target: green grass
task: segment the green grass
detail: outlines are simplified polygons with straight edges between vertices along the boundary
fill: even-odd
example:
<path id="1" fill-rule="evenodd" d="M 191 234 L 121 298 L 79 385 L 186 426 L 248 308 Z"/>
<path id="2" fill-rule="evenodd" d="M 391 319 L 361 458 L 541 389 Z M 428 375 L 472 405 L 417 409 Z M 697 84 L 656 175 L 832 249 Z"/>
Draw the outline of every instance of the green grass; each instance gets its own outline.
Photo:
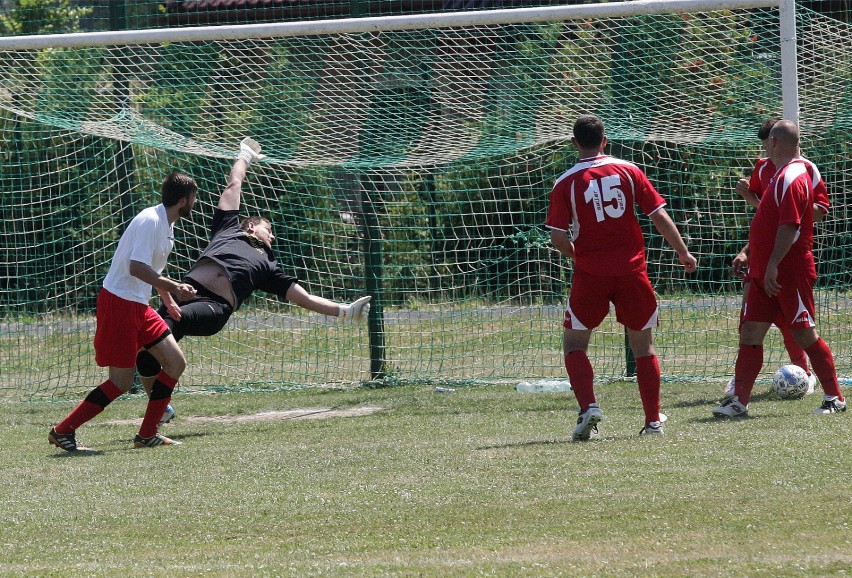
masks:
<path id="1" fill-rule="evenodd" d="M 46 430 L 74 406 L 68 403 L 2 404 L 0 460 L 1 576 L 573 576 L 847 576 L 852 563 L 848 486 L 852 415 L 812 416 L 817 396 L 786 402 L 758 394 L 752 405 L 753 418 L 723 422 L 710 418 L 720 384 L 666 383 L 663 410 L 670 415 L 665 439 L 640 439 L 641 413 L 635 384 L 619 382 L 597 387 L 604 414 L 600 441 L 570 443 L 576 402 L 570 394 L 517 394 L 509 386 L 467 387 L 442 395 L 426 385 L 373 389 L 175 396 L 179 418 L 163 430 L 186 443 L 183 447 L 131 450 L 135 426 L 107 423 L 141 415 L 143 399 L 120 400 L 79 431 L 80 439 L 101 451 L 93 455 L 68 455 L 47 445 Z M 349 406 L 376 405 L 383 410 L 368 416 L 237 424 L 192 422 L 191 416 L 245 415 L 271 410 Z"/>

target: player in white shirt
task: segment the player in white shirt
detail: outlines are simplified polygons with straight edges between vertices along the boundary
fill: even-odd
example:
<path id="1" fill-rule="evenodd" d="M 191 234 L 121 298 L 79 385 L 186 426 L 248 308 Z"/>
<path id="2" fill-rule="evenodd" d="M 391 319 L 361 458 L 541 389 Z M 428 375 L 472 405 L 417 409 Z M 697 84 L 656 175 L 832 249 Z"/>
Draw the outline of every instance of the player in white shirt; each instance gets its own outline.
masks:
<path id="1" fill-rule="evenodd" d="M 197 185 L 191 177 L 176 171 L 167 176 L 162 185 L 162 204 L 143 210 L 133 219 L 120 239 L 97 302 L 97 327 L 94 342 L 97 365 L 109 368 L 108 379 L 96 388 L 63 420 L 51 430 L 48 437 L 49 443 L 68 452 L 88 450 L 74 436 L 78 428 L 102 412 L 105 407 L 133 387 L 137 352 L 144 347 L 161 363 L 162 370 L 156 379 L 141 427 L 133 442 L 136 447 L 153 447 L 180 443 L 159 434 L 157 428 L 176 384 L 186 365 L 185 357 L 167 326 L 149 303 L 152 286 L 162 295 L 173 294 L 180 299 L 188 299 L 196 293 L 192 286 L 169 279 L 162 274 L 174 243 L 174 222 L 190 215 L 197 196 Z"/>

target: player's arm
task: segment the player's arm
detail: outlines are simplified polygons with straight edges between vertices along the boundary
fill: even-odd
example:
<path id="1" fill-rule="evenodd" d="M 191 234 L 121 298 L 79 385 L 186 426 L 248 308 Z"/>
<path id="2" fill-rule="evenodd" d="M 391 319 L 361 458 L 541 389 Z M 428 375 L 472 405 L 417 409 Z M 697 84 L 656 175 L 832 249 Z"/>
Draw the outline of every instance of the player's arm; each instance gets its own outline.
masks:
<path id="1" fill-rule="evenodd" d="M 739 179 L 735 187 L 736 192 L 751 206 L 756 209 L 759 204 L 759 198 L 750 188 L 750 182 L 746 179 Z"/>
<path id="2" fill-rule="evenodd" d="M 173 295 L 164 289 L 156 288 L 159 295 L 168 312 L 173 319 L 180 321 L 181 317 L 181 311 L 180 307 L 175 300 Z"/>
<path id="3" fill-rule="evenodd" d="M 665 239 L 670 246 L 674 249 L 678 256 L 679 261 L 684 267 L 687 272 L 694 272 L 697 267 L 697 260 L 688 250 L 676 226 L 663 207 L 648 215 L 657 230 Z"/>
<path id="4" fill-rule="evenodd" d="M 827 211 L 825 208 L 820 205 L 815 203 L 813 206 L 813 223 L 815 224 L 821 222 L 825 218 Z"/>
<path id="5" fill-rule="evenodd" d="M 798 226 L 795 224 L 781 224 L 778 229 L 773 250 L 769 258 L 764 279 L 764 291 L 771 297 L 778 295 L 781 288 L 777 281 L 778 273 L 778 266 L 783 258 L 786 256 L 796 239 Z"/>
<path id="6" fill-rule="evenodd" d="M 220 197 L 217 207 L 221 210 L 239 210 L 241 198 L 241 188 L 247 172 L 247 170 L 252 161 L 263 158 L 265 156 L 260 154 L 261 148 L 257 142 L 250 138 L 245 138 L 240 144 L 240 151 L 229 175 L 227 184 Z"/>
<path id="7" fill-rule="evenodd" d="M 154 287 L 159 291 L 162 290 L 175 294 L 181 300 L 186 300 L 192 298 L 196 293 L 195 288 L 190 285 L 177 282 L 159 274 L 149 265 L 139 261 L 131 260 L 130 262 L 129 273 L 133 276 Z"/>
<path id="8" fill-rule="evenodd" d="M 734 275 L 741 278 L 744 277 L 748 267 L 749 247 L 749 243 L 746 243 L 738 254 L 734 258 L 732 262 L 732 270 Z"/>
<path id="9" fill-rule="evenodd" d="M 356 321 L 366 321 L 369 314 L 371 296 L 364 296 L 349 304 L 340 304 L 322 297 L 310 294 L 297 283 L 293 283 L 287 291 L 286 296 L 287 300 L 303 308 L 330 316 L 337 317 L 340 323 L 350 323 Z"/>
<path id="10" fill-rule="evenodd" d="M 827 187 L 816 166 L 811 163 L 810 166 L 813 172 L 812 176 L 813 194 L 813 223 L 819 223 L 826 217 L 830 209 L 830 202 Z"/>
<path id="11" fill-rule="evenodd" d="M 572 259 L 574 258 L 574 246 L 566 231 L 558 229 L 551 228 L 550 233 L 551 243 L 563 254 Z"/>

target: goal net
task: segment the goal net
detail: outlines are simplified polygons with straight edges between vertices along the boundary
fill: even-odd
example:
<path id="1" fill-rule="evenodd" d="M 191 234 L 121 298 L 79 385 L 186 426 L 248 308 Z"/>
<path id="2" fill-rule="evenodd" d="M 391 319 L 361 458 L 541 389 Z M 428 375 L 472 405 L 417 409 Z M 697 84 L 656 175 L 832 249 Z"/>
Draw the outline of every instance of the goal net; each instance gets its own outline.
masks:
<path id="1" fill-rule="evenodd" d="M 640 14 L 627 2 L 624 15 L 548 17 L 530 21 L 389 29 L 383 25 L 354 31 L 194 40 L 123 41 L 121 35 L 96 45 L 1 49 L 0 125 L 5 146 L 0 159 L 0 269 L 0 399 L 75 398 L 104 379 L 93 357 L 94 302 L 120 234 L 139 209 L 159 203 L 159 184 L 170 169 L 181 169 L 197 179 L 201 191 L 193 218 L 176 225 L 176 245 L 165 274 L 179 279 L 207 244 L 212 213 L 242 137 L 253 136 L 269 158 L 252 166 L 244 189 L 242 213 L 271 219 L 280 263 L 312 293 L 343 302 L 373 294 L 370 324 L 346 327 L 258 292 L 244 305 L 219 335 L 181 341 L 189 363 L 179 388 L 202 388 L 266 388 L 412 382 L 488 383 L 563 376 L 561 322 L 572 266 L 555 251 L 543 226 L 552 182 L 577 159 L 569 144 L 573 122 L 580 113 L 596 113 L 606 124 L 612 154 L 640 165 L 667 200 L 668 209 L 700 265 L 689 277 L 645 218 L 650 275 L 661 300 L 656 344 L 664 377 L 722 382 L 732 375 L 742 283 L 730 274 L 730 261 L 745 241 L 752 212 L 733 190 L 761 153 L 757 131 L 764 118 L 782 115 L 778 7 Z M 816 233 L 818 329 L 834 350 L 840 375 L 850 374 L 849 264 L 850 98 L 852 35 L 848 25 L 800 8 L 796 17 L 800 109 L 804 153 L 821 168 L 834 208 Z M 592 338 L 591 355 L 598 378 L 614 380 L 632 373 L 621 326 L 610 316 Z M 777 330 L 767 338 L 767 372 L 788 359 Z"/>

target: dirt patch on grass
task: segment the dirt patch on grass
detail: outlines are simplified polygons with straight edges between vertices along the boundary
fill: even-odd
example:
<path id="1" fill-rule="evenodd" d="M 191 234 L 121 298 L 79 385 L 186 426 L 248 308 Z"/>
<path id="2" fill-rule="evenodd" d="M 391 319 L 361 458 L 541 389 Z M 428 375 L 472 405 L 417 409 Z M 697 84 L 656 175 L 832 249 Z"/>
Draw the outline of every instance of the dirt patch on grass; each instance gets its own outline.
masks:
<path id="1" fill-rule="evenodd" d="M 286 410 L 276 410 L 266 411 L 250 414 L 211 416 L 198 416 L 178 414 L 177 423 L 201 424 L 208 423 L 239 424 L 293 420 L 328 419 L 365 416 L 373 414 L 383 410 L 382 407 L 366 405 L 347 408 L 306 408 Z M 112 420 L 103 423 L 113 425 L 141 425 L 142 418 L 128 420 Z"/>

